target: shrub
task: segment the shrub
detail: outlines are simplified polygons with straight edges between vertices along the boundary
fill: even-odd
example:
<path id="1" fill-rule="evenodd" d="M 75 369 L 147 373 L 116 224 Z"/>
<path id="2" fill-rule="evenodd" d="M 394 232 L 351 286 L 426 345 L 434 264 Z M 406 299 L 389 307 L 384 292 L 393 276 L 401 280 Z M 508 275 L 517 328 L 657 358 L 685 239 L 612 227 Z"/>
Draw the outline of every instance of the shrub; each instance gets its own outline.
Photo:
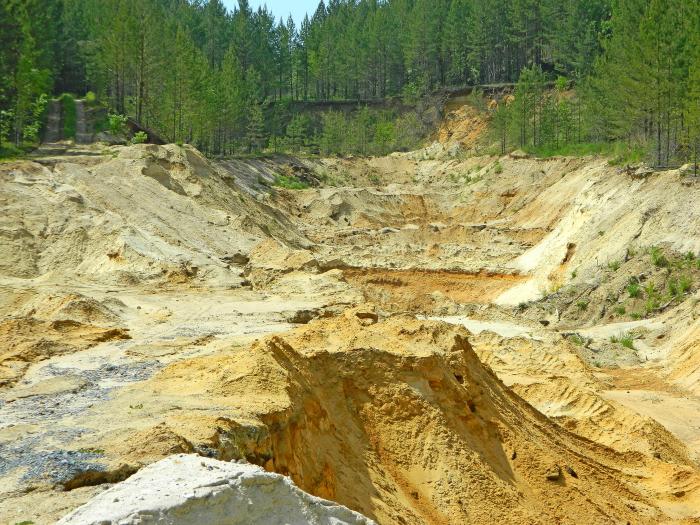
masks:
<path id="1" fill-rule="evenodd" d="M 617 306 L 614 311 L 619 315 L 624 315 L 626 312 L 626 310 L 624 306 L 620 305 L 621 306 Z"/>
<path id="2" fill-rule="evenodd" d="M 631 318 L 635 320 L 639 320 L 642 319 L 643 315 L 641 313 L 637 312 L 632 312 L 630 315 Z"/>
<path id="3" fill-rule="evenodd" d="M 685 275 L 679 279 L 679 290 L 680 294 L 684 294 L 690 290 L 692 286 L 692 280 L 689 276 Z"/>
<path id="4" fill-rule="evenodd" d="M 658 300 L 654 297 L 649 297 L 646 301 L 645 305 L 645 309 L 646 315 L 649 315 L 659 308 L 659 304 Z"/>
<path id="5" fill-rule="evenodd" d="M 89 105 L 94 105 L 96 102 L 97 98 L 94 92 L 90 91 L 88 91 L 85 96 L 85 102 Z"/>
<path id="6" fill-rule="evenodd" d="M 132 145 L 133 144 L 142 144 L 148 141 L 148 136 L 144 131 L 139 131 L 134 134 L 134 135 L 131 140 Z"/>
<path id="7" fill-rule="evenodd" d="M 641 288 L 639 284 L 637 283 L 630 283 L 627 287 L 627 291 L 631 298 L 636 298 L 640 297 L 641 293 Z"/>
<path id="8" fill-rule="evenodd" d="M 108 119 L 109 131 L 114 135 L 123 135 L 126 131 L 127 117 L 123 115 L 115 114 L 109 114 Z"/>
<path id="9" fill-rule="evenodd" d="M 657 293 L 656 291 L 653 283 L 648 283 L 644 288 L 645 293 L 648 298 L 652 298 L 656 297 Z"/>
<path id="10" fill-rule="evenodd" d="M 496 161 L 495 165 L 494 163 L 494 172 L 495 174 L 499 174 L 503 173 L 503 168 L 499 161 Z"/>
<path id="11" fill-rule="evenodd" d="M 629 334 L 624 334 L 620 337 L 619 342 L 623 347 L 634 350 L 634 342 L 633 337 Z"/>
<path id="12" fill-rule="evenodd" d="M 20 156 L 25 152 L 20 148 L 16 147 L 13 143 L 9 142 L 0 142 L 0 159 L 5 159 L 5 158 L 9 159 Z"/>
<path id="13" fill-rule="evenodd" d="M 618 270 L 619 269 L 621 264 L 620 263 L 618 260 L 615 260 L 608 263 L 608 268 L 614 272 Z"/>
<path id="14" fill-rule="evenodd" d="M 669 267 L 669 262 L 659 247 L 654 246 L 650 248 L 650 254 L 652 262 L 655 266 L 659 268 L 664 267 Z"/>
<path id="15" fill-rule="evenodd" d="M 670 295 L 673 296 L 678 296 L 679 294 L 679 288 L 678 281 L 674 279 L 672 279 L 668 281 L 668 290 Z"/>
<path id="16" fill-rule="evenodd" d="M 300 180 L 294 176 L 281 175 L 277 175 L 275 178 L 274 185 L 280 187 L 287 189 L 298 190 L 309 188 L 308 184 Z"/>
<path id="17" fill-rule="evenodd" d="M 574 279 L 577 277 L 577 270 L 575 270 L 571 272 L 571 278 Z"/>
<path id="18" fill-rule="evenodd" d="M 625 333 L 618 336 L 614 335 L 610 337 L 610 342 L 615 344 L 619 343 L 624 347 L 631 349 L 634 349 L 633 338 L 629 333 Z"/>
<path id="19" fill-rule="evenodd" d="M 580 335 L 576 334 L 572 334 L 569 338 L 571 342 L 579 346 L 583 346 L 585 343 L 585 341 Z"/>
<path id="20" fill-rule="evenodd" d="M 584 311 L 588 308 L 589 302 L 584 300 L 581 300 L 577 302 L 576 305 L 579 310 Z"/>

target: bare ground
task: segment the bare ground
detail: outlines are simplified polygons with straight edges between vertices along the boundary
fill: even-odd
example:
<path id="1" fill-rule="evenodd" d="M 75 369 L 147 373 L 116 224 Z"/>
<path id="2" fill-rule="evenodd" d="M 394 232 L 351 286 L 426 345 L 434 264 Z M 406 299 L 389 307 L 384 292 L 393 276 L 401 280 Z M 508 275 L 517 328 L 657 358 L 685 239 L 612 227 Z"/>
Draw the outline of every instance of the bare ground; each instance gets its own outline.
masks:
<path id="1" fill-rule="evenodd" d="M 250 461 L 292 477 L 303 490 L 338 501 L 383 523 L 691 523 L 700 519 L 697 318 L 697 268 L 687 252 L 700 253 L 698 183 L 672 170 L 639 181 L 608 166 L 604 159 L 454 158 L 442 147 L 378 159 L 277 160 L 210 163 L 191 148 L 173 146 L 118 147 L 0 165 L 3 213 L 0 222 L 0 477 L 0 522 L 51 523 L 107 485 L 166 455 L 183 452 Z M 259 180 L 272 180 L 278 168 L 326 183 L 321 187 L 298 191 L 271 190 Z M 454 122 L 440 132 L 470 141 L 469 129 Z M 671 263 L 658 267 L 648 253 L 656 245 Z M 669 289 L 684 276 L 691 282 L 683 291 Z M 641 285 L 640 297 L 627 292 L 632 278 Z M 632 349 L 618 341 L 630 334 Z"/>

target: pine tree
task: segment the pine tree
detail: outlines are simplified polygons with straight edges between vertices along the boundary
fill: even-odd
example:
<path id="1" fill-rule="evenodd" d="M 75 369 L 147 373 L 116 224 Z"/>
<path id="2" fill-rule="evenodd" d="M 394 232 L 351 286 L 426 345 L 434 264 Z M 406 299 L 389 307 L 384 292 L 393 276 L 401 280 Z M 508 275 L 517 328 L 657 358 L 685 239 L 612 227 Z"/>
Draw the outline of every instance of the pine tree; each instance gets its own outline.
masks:
<path id="1" fill-rule="evenodd" d="M 250 105 L 247 117 L 247 131 L 248 151 L 250 152 L 257 151 L 263 148 L 265 136 L 264 121 L 264 117 L 261 104 L 255 101 Z"/>

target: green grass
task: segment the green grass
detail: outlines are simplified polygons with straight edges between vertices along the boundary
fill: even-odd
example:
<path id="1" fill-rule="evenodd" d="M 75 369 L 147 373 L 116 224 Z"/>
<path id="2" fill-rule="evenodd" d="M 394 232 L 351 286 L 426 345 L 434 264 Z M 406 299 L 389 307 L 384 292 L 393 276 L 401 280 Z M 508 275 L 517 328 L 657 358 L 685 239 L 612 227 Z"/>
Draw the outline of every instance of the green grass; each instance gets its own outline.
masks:
<path id="1" fill-rule="evenodd" d="M 583 300 L 581 300 L 576 303 L 577 308 L 581 311 L 583 311 L 587 310 L 589 303 L 590 302 Z"/>
<path id="2" fill-rule="evenodd" d="M 604 156 L 610 158 L 609 163 L 613 165 L 634 164 L 642 161 L 645 156 L 645 152 L 643 148 L 633 146 L 620 142 L 614 142 L 612 143 L 591 143 L 569 144 L 557 146 L 551 145 L 525 148 L 526 153 L 532 154 L 541 158 L 545 158 L 559 156 L 571 156 L 575 157 L 586 156 Z"/>
<path id="3" fill-rule="evenodd" d="M 10 159 L 18 157 L 24 155 L 25 151 L 21 148 L 16 147 L 13 143 L 9 142 L 2 142 L 0 145 L 0 158 L 6 159 Z"/>
<path id="4" fill-rule="evenodd" d="M 684 294 L 691 290 L 692 284 L 692 280 L 690 276 L 684 275 L 685 276 L 681 276 L 678 283 L 679 289 L 680 294 Z"/>
<path id="5" fill-rule="evenodd" d="M 631 298 L 636 298 L 640 297 L 642 291 L 640 285 L 637 283 L 630 283 L 627 287 L 627 291 Z"/>
<path id="6" fill-rule="evenodd" d="M 294 176 L 281 175 L 277 175 L 273 184 L 278 187 L 293 190 L 299 190 L 308 188 L 310 186 L 308 184 L 300 180 Z"/>
<path id="7" fill-rule="evenodd" d="M 619 342 L 623 347 L 634 350 L 634 342 L 633 337 L 629 334 L 624 334 L 620 337 Z"/>
<path id="8" fill-rule="evenodd" d="M 676 297 L 680 295 L 679 288 L 679 284 L 677 280 L 675 279 L 670 279 L 667 286 L 668 288 L 669 295 L 672 297 Z"/>
<path id="9" fill-rule="evenodd" d="M 74 97 L 71 94 L 65 93 L 58 97 L 62 107 L 63 129 L 63 139 L 75 139 L 76 133 L 76 106 Z"/>
<path id="10" fill-rule="evenodd" d="M 663 252 L 660 247 L 652 246 L 649 251 L 652 262 L 656 267 L 660 268 L 665 267 L 669 267 L 669 261 L 665 256 Z"/>
<path id="11" fill-rule="evenodd" d="M 586 342 L 580 335 L 576 334 L 571 334 L 573 335 L 569 336 L 570 341 L 579 346 L 583 346 Z"/>
<path id="12" fill-rule="evenodd" d="M 616 314 L 620 315 L 624 315 L 626 312 L 626 310 L 624 306 L 620 305 L 621 306 L 617 306 L 614 310 Z"/>
<path id="13" fill-rule="evenodd" d="M 496 161 L 494 165 L 494 172 L 495 174 L 499 174 L 503 173 L 503 168 L 499 161 Z"/>
<path id="14" fill-rule="evenodd" d="M 634 339 L 629 333 L 625 333 L 619 336 L 610 336 L 610 342 L 616 344 L 620 344 L 624 347 L 630 349 L 634 349 Z"/>
<path id="15" fill-rule="evenodd" d="M 650 298 L 654 298 L 658 295 L 654 285 L 653 283 L 648 283 L 644 288 L 644 292 L 647 297 Z"/>
<path id="16" fill-rule="evenodd" d="M 659 302 L 656 298 L 656 297 L 652 296 L 648 297 L 645 303 L 645 311 L 647 316 L 651 314 L 656 311 L 659 307 L 660 306 Z"/>
<path id="17" fill-rule="evenodd" d="M 615 272 L 619 269 L 621 264 L 620 261 L 616 260 L 614 260 L 608 263 L 608 267 L 611 271 Z"/>

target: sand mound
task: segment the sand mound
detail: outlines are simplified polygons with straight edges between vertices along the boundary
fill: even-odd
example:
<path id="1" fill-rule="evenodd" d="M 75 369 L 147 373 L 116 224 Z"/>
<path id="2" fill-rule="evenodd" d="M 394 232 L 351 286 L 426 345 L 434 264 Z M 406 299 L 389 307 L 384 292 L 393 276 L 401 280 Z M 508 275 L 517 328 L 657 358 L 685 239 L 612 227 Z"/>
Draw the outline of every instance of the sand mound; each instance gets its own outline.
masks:
<path id="1" fill-rule="evenodd" d="M 240 267 L 233 255 L 246 252 L 261 240 L 272 237 L 297 245 L 309 244 L 295 230 L 284 216 L 240 191 L 231 176 L 220 171 L 191 147 L 140 145 L 110 149 L 110 155 L 93 157 L 89 163 L 57 162 L 44 166 L 26 161 L 0 166 L 0 177 L 6 208 L 0 220 L 0 275 L 23 278 L 50 277 L 65 279 L 68 275 L 121 284 L 135 284 L 149 280 L 176 282 L 204 280 L 234 285 L 241 282 Z"/>
<path id="2" fill-rule="evenodd" d="M 637 451 L 649 456 L 658 456 L 684 466 L 691 463 L 685 446 L 657 422 L 606 399 L 602 393 L 610 387 L 598 380 L 575 351 L 574 345 L 564 339 L 550 336 L 541 340 L 526 338 L 505 338 L 492 333 L 483 333 L 473 338 L 472 342 L 482 362 L 490 366 L 504 383 L 534 407 L 560 425 L 578 435 L 622 452 Z"/>
<path id="3" fill-rule="evenodd" d="M 18 311 L 18 315 L 51 321 L 73 321 L 103 326 L 111 326 L 118 323 L 120 318 L 115 310 L 125 307 L 117 298 L 110 301 L 99 301 L 94 298 L 78 293 L 60 294 L 39 293 L 23 304 Z"/>
<path id="4" fill-rule="evenodd" d="M 295 487 L 287 477 L 265 472 L 260 468 L 252 465 L 222 462 L 193 455 L 175 455 L 147 467 L 126 481 L 114 486 L 59 521 L 58 525 L 100 525 L 108 522 L 123 525 L 150 523 L 166 523 L 170 525 L 246 525 L 254 523 L 270 525 L 373 525 L 372 521 L 342 506 L 309 495 Z"/>
<path id="5" fill-rule="evenodd" d="M 372 309 L 356 308 L 335 319 L 315 321 L 284 336 L 272 336 L 233 356 L 216 356 L 183 361 L 170 366 L 139 388 L 139 392 L 157 405 L 178 403 L 178 410 L 148 417 L 164 420 L 168 430 L 160 429 L 159 434 L 178 435 L 196 451 L 223 459 L 242 458 L 291 477 L 298 486 L 312 494 L 341 503 L 382 523 L 440 524 L 505 522 L 512 523 L 595 523 L 613 521 L 651 522 L 660 516 L 649 501 L 635 489 L 634 477 L 624 473 L 630 468 L 644 472 L 646 463 L 641 455 L 621 455 L 578 438 L 548 421 L 503 385 L 478 359 L 468 341 L 468 331 L 452 325 L 396 315 L 380 322 Z M 126 446 L 119 432 L 110 432 L 99 445 L 112 456 L 138 461 L 154 458 L 153 442 L 146 451 L 140 438 Z M 117 420 L 123 401 L 117 398 L 106 410 Z M 173 439 L 164 439 L 163 457 L 172 450 Z"/>

